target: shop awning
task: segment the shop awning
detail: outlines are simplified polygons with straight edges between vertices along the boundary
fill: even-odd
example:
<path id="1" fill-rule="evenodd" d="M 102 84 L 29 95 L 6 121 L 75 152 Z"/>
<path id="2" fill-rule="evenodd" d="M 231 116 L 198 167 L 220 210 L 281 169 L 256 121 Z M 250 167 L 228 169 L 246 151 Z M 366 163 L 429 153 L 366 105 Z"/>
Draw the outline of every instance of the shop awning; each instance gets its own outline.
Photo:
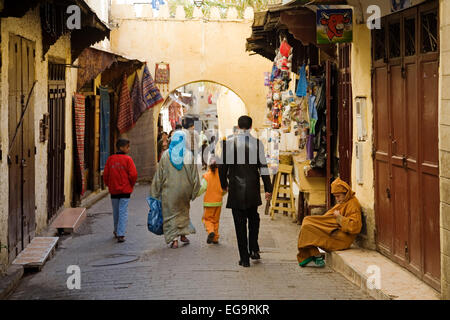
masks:
<path id="1" fill-rule="evenodd" d="M 303 1 L 295 1 L 284 5 L 274 6 L 263 12 L 259 12 L 255 13 L 254 22 L 252 26 L 252 33 L 251 37 L 247 39 L 246 50 L 254 52 L 271 60 L 275 59 L 275 53 L 277 42 L 277 34 L 281 31 L 285 31 L 293 35 L 293 37 L 301 42 L 303 46 L 314 45 L 322 50 L 331 56 L 335 56 L 335 45 L 316 45 L 316 14 L 314 10 L 304 5 Z M 345 1 L 336 1 L 332 4 L 344 4 Z"/>
<path id="2" fill-rule="evenodd" d="M 77 90 L 80 90 L 85 84 L 94 79 L 102 72 L 101 84 L 106 86 L 115 87 L 119 84 L 124 72 L 131 76 L 135 71 L 143 66 L 144 62 L 136 59 L 130 59 L 112 52 L 91 47 L 83 50 L 83 51 L 79 56 L 77 66 L 78 64 Z"/>
<path id="3" fill-rule="evenodd" d="M 115 54 L 115 60 L 110 67 L 103 71 L 101 78 L 101 85 L 106 86 L 113 88 L 117 88 L 120 84 L 123 74 L 125 73 L 130 77 L 135 71 L 139 69 L 143 66 L 145 62 L 135 59 L 129 59 L 119 55 Z"/>
<path id="4" fill-rule="evenodd" d="M 0 17 L 12 17 L 21 18 L 30 10 L 39 6 L 41 21 L 42 36 L 43 56 L 47 53 L 50 47 L 62 36 L 70 33 L 72 61 L 73 62 L 84 49 L 106 38 L 109 38 L 110 30 L 108 26 L 103 22 L 99 18 L 84 0 L 60 0 L 56 1 L 46 0 L 0 0 Z M 81 29 L 68 29 L 67 24 L 67 20 L 69 16 L 66 8 L 71 5 L 75 5 L 79 7 L 81 12 Z"/>
<path id="5" fill-rule="evenodd" d="M 28 10 L 35 8 L 42 0 L 0 0 L 0 17 L 4 18 L 9 17 L 14 17 L 19 18 L 25 15 Z"/>

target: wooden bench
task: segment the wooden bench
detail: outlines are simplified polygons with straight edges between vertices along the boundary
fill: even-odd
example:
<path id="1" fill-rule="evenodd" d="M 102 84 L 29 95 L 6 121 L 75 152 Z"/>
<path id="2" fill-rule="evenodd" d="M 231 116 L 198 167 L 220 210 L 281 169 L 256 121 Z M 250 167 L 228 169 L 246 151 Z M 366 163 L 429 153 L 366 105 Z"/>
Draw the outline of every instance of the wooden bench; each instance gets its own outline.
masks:
<path id="1" fill-rule="evenodd" d="M 86 208 L 65 208 L 53 222 L 50 227 L 57 229 L 59 234 L 66 233 L 71 233 L 77 230 L 78 228 L 86 218 L 87 212 Z"/>
<path id="2" fill-rule="evenodd" d="M 12 264 L 15 265 L 23 265 L 24 269 L 28 268 L 36 268 L 40 270 L 46 262 L 49 259 L 53 256 L 59 237 L 35 237 L 19 255 L 15 259 Z"/>

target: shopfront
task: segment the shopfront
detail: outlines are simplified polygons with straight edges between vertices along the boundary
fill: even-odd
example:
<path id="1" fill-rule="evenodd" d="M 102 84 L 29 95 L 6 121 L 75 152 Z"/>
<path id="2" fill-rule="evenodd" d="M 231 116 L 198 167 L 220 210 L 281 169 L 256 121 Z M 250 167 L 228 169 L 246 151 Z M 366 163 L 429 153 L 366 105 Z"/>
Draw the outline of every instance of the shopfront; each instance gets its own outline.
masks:
<path id="1" fill-rule="evenodd" d="M 253 51 L 274 61 L 272 70 L 266 74 L 266 85 L 268 90 L 266 111 L 267 115 L 266 126 L 261 139 L 265 142 L 270 165 L 275 173 L 278 163 L 284 163 L 294 166 L 294 177 L 300 190 L 297 207 L 297 219 L 300 224 L 304 216 L 313 213 L 321 213 L 334 205 L 330 190 L 330 183 L 339 176 L 351 184 L 352 134 L 352 111 L 350 57 L 351 44 L 316 44 L 316 12 L 303 6 L 288 5 L 272 8 L 265 12 L 256 14 L 252 30 L 252 35 L 247 41 L 247 51 Z"/>

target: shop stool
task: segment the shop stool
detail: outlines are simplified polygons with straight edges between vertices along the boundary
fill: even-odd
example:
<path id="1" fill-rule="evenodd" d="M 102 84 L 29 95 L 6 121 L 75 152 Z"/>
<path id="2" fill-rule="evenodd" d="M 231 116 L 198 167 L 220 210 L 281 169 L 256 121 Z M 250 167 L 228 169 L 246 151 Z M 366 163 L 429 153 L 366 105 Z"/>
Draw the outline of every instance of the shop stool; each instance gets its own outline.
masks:
<path id="1" fill-rule="evenodd" d="M 270 212 L 271 218 L 273 221 L 275 211 L 283 212 L 284 211 L 293 214 L 296 212 L 294 197 L 292 189 L 293 185 L 293 179 L 292 174 L 293 166 L 290 165 L 280 164 L 278 170 L 277 175 L 276 173 Z M 289 184 L 281 184 L 281 176 L 287 177 Z M 289 196 L 287 197 L 279 197 L 279 193 L 286 194 Z M 291 204 L 287 207 L 281 206 L 281 204 Z"/>

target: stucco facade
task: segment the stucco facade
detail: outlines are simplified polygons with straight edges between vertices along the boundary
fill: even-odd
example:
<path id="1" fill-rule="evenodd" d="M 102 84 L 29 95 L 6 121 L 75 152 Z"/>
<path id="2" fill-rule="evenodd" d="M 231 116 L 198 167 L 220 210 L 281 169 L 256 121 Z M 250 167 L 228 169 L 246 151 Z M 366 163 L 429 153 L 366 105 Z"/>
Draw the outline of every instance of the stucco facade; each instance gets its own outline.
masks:
<path id="1" fill-rule="evenodd" d="M 371 32 L 365 24 L 354 24 L 353 34 L 354 40 L 352 46 L 351 64 L 352 80 L 353 110 L 353 141 L 352 164 L 352 186 L 361 205 L 365 216 L 367 227 L 367 233 L 358 239 L 361 246 L 371 249 L 375 249 L 375 224 L 374 201 L 374 171 L 372 154 L 373 144 L 373 105 L 371 97 Z M 367 140 L 359 142 L 362 147 L 363 183 L 358 183 L 356 175 L 356 150 L 355 146 L 358 141 L 357 136 L 357 129 L 356 108 L 355 101 L 356 97 L 366 97 L 366 105 L 365 116 L 362 120 L 367 131 Z"/>
<path id="2" fill-rule="evenodd" d="M 47 225 L 47 142 L 39 142 L 39 121 L 48 110 L 48 57 L 62 59 L 67 63 L 71 64 L 70 47 L 70 36 L 62 36 L 50 49 L 42 60 L 42 39 L 39 8 L 29 11 L 23 18 L 6 18 L 1 20 L 1 46 L 2 58 L 1 77 L 0 136 L 3 156 L 0 165 L 0 240 L 2 245 L 6 245 L 8 241 L 8 192 L 9 188 L 8 179 L 8 166 L 6 156 L 8 152 L 8 100 L 9 86 L 8 79 L 9 57 L 9 34 L 15 34 L 35 42 L 36 53 L 35 60 L 35 75 L 37 82 L 33 93 L 34 97 L 34 131 L 36 151 L 35 162 L 35 174 L 36 234 L 40 234 Z M 72 167 L 72 115 L 71 111 L 72 95 L 75 90 L 77 71 L 72 68 L 66 68 L 66 120 L 65 183 L 65 205 L 70 206 Z M 10 263 L 7 259 L 7 250 L 3 249 L 0 252 L 0 263 L 3 267 Z"/>

